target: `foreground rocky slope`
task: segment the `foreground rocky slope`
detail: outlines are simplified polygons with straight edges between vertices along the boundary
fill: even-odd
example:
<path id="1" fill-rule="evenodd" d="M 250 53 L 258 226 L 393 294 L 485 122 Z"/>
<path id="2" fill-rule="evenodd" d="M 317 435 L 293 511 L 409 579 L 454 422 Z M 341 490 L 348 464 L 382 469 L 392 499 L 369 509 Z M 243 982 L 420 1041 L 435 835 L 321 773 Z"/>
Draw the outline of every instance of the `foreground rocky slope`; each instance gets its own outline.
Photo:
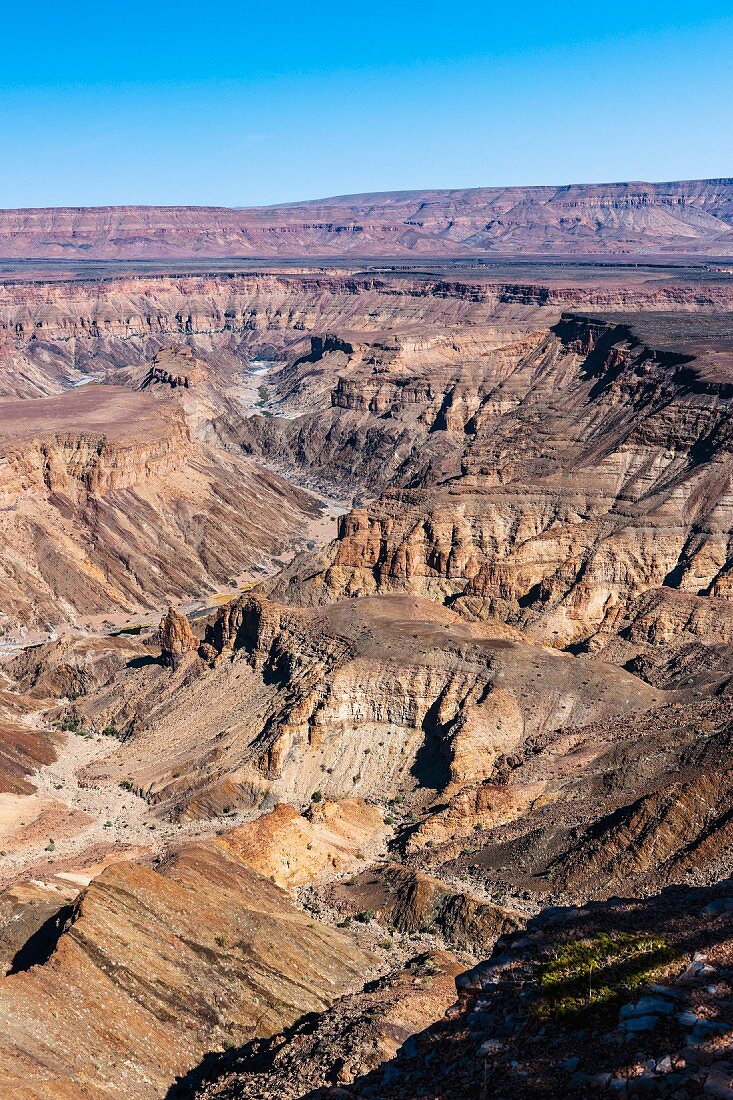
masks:
<path id="1" fill-rule="evenodd" d="M 584 1097 L 612 1095 L 689 1097 L 729 1095 L 733 1080 L 729 1034 L 731 1015 L 731 882 L 713 891 L 678 890 L 641 902 L 621 902 L 547 913 L 531 921 L 525 931 L 502 937 L 490 959 L 456 978 L 458 998 L 441 1020 L 405 1040 L 395 1055 L 376 1067 L 367 1062 L 355 1077 L 341 1072 L 342 1028 L 347 1021 L 358 1041 L 372 1029 L 369 996 L 346 998 L 322 1015 L 272 1041 L 247 1043 L 240 1051 L 214 1060 L 189 1078 L 189 1087 L 176 1095 L 229 1099 L 240 1097 L 283 1097 L 316 1100 L 357 1097 L 444 1100 L 454 1097 Z M 408 980 L 408 1005 L 418 983 L 427 982 L 414 967 Z M 395 988 L 407 977 L 395 974 L 390 980 Z M 317 1050 L 310 1036 L 323 1036 Z"/>
<path id="2" fill-rule="evenodd" d="M 68 257 L 77 251 L 85 257 L 247 256 L 355 255 L 392 257 L 419 254 L 446 256 L 487 252 L 580 254 L 598 252 L 695 252 L 730 253 L 733 183 L 728 179 L 660 183 L 623 183 L 553 187 L 518 187 L 402 192 L 348 196 L 265 208 L 248 209 L 124 207 L 76 209 L 7 210 L 0 212 L 0 255 L 7 257 Z"/>
<path id="3" fill-rule="evenodd" d="M 41 945 L 31 968 L 11 974 L 0 983 L 0 1016 L 2 1020 L 0 1090 L 6 1097 L 160 1096 L 173 1078 L 214 1045 L 239 1043 L 248 1036 L 273 1034 L 305 1012 L 320 1009 L 338 993 L 362 985 L 369 966 L 367 958 L 335 931 L 319 927 L 291 906 L 282 892 L 248 868 L 225 842 L 186 847 L 157 868 L 119 862 L 99 876 L 77 900 L 55 944 Z"/>

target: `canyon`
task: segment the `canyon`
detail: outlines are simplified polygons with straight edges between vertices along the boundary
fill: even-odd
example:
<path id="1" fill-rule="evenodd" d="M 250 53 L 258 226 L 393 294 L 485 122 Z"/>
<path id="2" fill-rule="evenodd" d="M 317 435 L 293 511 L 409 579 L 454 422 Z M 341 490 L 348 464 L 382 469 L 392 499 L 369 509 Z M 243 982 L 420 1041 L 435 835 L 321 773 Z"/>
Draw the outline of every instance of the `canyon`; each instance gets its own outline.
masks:
<path id="1" fill-rule="evenodd" d="M 131 1098 L 546 1096 L 632 1094 L 725 1096 L 733 1078 L 730 1043 L 733 624 L 733 281 L 724 261 L 733 220 L 729 179 L 685 184 L 403 193 L 249 211 L 0 211 L 0 252 L 14 268 L 0 280 L 0 1094 L 20 1100 Z M 519 256 L 491 267 L 453 258 L 492 249 Z M 174 266 L 166 257 L 219 257 L 227 263 Z M 374 258 L 425 253 L 425 263 L 386 264 Z M 162 259 L 159 269 L 116 263 L 120 257 Z M 643 252 L 675 258 L 623 262 Z"/>

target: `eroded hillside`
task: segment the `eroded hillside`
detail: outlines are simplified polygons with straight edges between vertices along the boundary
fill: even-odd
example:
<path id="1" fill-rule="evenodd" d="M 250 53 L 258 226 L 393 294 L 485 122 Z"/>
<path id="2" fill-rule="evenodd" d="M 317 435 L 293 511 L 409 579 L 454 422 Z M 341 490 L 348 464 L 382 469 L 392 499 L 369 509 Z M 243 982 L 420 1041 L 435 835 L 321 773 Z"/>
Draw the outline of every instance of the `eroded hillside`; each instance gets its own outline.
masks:
<path id="1" fill-rule="evenodd" d="M 660 183 L 635 182 L 554 187 L 506 187 L 363 194 L 261 208 L 129 207 L 3 210 L 0 216 L 0 250 L 3 256 L 43 258 L 79 254 L 88 257 L 265 256 L 451 256 L 492 252 L 566 255 L 662 252 L 729 254 L 730 250 L 733 182 L 728 178 Z"/>
<path id="2" fill-rule="evenodd" d="M 569 273 L 522 283 L 363 273 L 133 278 L 5 286 L 1 291 L 2 595 L 6 639 L 32 628 L 60 633 L 41 645 L 13 649 L 3 665 L 0 830 L 2 857 L 0 1009 L 7 1023 L 0 1083 L 12 1096 L 163 1096 L 178 1077 L 177 1095 L 307 1096 L 332 1085 L 355 1095 L 412 1095 L 426 1068 L 410 1061 L 409 1036 L 443 1016 L 454 977 L 490 954 L 500 936 L 532 991 L 557 937 L 553 907 L 597 903 L 586 922 L 571 909 L 567 919 L 585 944 L 602 930 L 664 938 L 664 980 L 674 985 L 696 949 L 694 886 L 714 905 L 731 870 L 732 495 L 733 292 L 725 275 Z M 466 1094 L 480 1096 L 484 1054 L 459 1029 L 514 1050 L 503 1007 L 467 1005 L 476 991 L 458 979 L 464 1002 L 414 1050 L 454 1052 Z M 520 1088 L 547 1067 L 534 1053 L 519 1076 L 490 1064 L 498 1088 Z M 630 1060 L 605 1049 L 604 1090 Z M 568 1058 L 566 1030 L 550 1027 L 555 1062 Z M 682 917 L 655 895 L 679 888 Z M 628 910 L 607 900 L 619 895 L 653 899 Z M 528 956 L 511 953 L 529 925 Z M 129 1028 L 105 1027 L 108 1006 Z M 54 1048 L 71 1051 L 54 1069 Z"/>

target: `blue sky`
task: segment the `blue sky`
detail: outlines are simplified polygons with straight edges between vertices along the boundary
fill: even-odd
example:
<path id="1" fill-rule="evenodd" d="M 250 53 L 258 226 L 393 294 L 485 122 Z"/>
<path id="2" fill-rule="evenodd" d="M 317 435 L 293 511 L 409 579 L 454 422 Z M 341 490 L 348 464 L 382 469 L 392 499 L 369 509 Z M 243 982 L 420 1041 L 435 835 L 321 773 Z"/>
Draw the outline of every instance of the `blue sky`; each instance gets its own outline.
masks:
<path id="1" fill-rule="evenodd" d="M 273 3 L 63 2 L 11 3 L 3 5 L 3 55 L 0 71 L 0 206 L 143 204 L 263 204 L 354 192 L 416 188 L 733 176 L 733 8 L 727 3 L 589 3 L 457 3 L 282 1 Z"/>

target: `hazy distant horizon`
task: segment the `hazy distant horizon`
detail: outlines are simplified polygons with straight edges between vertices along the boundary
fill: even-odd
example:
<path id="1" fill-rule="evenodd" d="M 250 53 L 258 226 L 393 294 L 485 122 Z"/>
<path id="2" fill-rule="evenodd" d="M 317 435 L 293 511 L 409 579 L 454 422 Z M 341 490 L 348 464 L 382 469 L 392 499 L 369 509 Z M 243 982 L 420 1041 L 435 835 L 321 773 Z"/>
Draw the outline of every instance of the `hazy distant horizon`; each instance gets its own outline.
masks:
<path id="1" fill-rule="evenodd" d="M 156 209 L 215 209 L 238 210 L 263 209 L 343 201 L 376 199 L 382 196 L 465 193 L 471 191 L 534 190 L 561 190 L 577 187 L 660 186 L 699 182 L 704 183 L 733 183 L 733 176 L 704 177 L 694 176 L 687 179 L 645 180 L 574 180 L 566 183 L 526 184 L 519 183 L 505 184 L 484 184 L 473 187 L 420 187 L 386 191 L 365 190 L 336 195 L 322 195 L 297 198 L 275 203 L 241 204 L 197 203 L 186 202 L 178 203 L 151 202 L 141 203 L 71 203 L 62 205 L 13 207 L 0 207 L 3 211 L 50 209 L 88 209 L 92 210 L 117 209 L 128 207 Z"/>

